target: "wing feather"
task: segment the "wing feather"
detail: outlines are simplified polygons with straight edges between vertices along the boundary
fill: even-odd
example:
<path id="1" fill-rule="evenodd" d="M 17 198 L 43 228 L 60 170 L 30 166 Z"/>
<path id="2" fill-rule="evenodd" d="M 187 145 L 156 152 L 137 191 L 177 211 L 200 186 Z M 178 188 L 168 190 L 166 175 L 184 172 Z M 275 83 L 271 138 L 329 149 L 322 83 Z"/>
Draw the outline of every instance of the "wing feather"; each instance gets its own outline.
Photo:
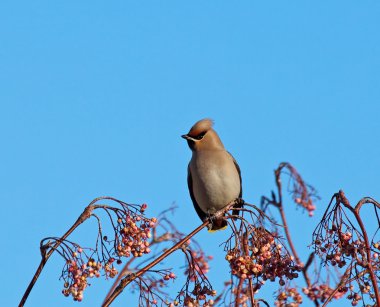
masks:
<path id="1" fill-rule="evenodd" d="M 237 162 L 234 157 L 233 157 L 231 153 L 228 152 L 228 153 L 231 157 L 232 158 L 237 171 L 239 176 L 240 182 L 240 189 L 239 198 L 242 198 L 242 182 L 241 171 L 239 166 Z M 239 215 L 240 210 L 233 210 L 233 215 Z M 235 208 L 241 208 L 241 206 L 235 206 Z"/>
<path id="2" fill-rule="evenodd" d="M 191 175 L 190 165 L 188 165 L 188 174 L 187 178 L 189 193 L 195 209 L 200 219 L 203 221 L 207 218 L 207 214 L 202 211 L 197 202 L 194 195 L 193 188 L 192 176 Z"/>

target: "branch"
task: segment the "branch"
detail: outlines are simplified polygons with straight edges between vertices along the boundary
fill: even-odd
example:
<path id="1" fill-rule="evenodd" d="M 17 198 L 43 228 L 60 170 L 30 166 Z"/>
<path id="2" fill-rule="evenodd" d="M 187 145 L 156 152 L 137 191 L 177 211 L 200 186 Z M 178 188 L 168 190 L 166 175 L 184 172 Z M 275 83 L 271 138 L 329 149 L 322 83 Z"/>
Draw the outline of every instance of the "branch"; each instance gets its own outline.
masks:
<path id="1" fill-rule="evenodd" d="M 340 282 L 338 284 L 326 300 L 323 304 L 322 307 L 324 307 L 331 301 L 334 296 L 339 290 L 346 282 L 348 280 L 346 280 L 348 276 L 351 271 L 353 266 L 352 263 L 347 267 L 347 268 L 345 272 L 341 278 Z"/>
<path id="2" fill-rule="evenodd" d="M 281 164 L 275 172 L 276 183 L 278 194 L 278 200 L 275 206 L 279 209 L 281 218 L 285 232 L 286 237 L 290 248 L 295 259 L 297 264 L 302 267 L 302 263 L 299 257 L 291 237 L 286 217 L 284 210 L 282 192 L 282 185 L 280 175 L 281 177 L 281 171 L 283 167 L 287 166 L 287 164 Z M 305 281 L 309 289 L 311 286 L 310 278 L 307 273 L 307 266 L 309 266 L 311 262 L 313 257 L 313 252 L 309 257 L 307 265 L 302 271 Z M 302 186 L 306 191 L 306 186 L 301 178 L 298 179 L 302 184 Z M 315 298 L 314 302 L 316 306 L 319 306 L 318 300 Z M 295 171 L 294 168 L 291 167 L 291 171 Z M 298 173 L 297 174 L 299 177 Z"/>
<path id="3" fill-rule="evenodd" d="M 104 307 L 109 306 L 116 298 L 118 296 L 122 293 L 125 287 L 138 278 L 171 254 L 182 247 L 187 241 L 199 232 L 205 227 L 209 226 L 212 221 L 211 219 L 206 219 L 202 224 L 181 240 L 172 247 L 164 252 L 162 255 L 155 259 L 136 273 L 130 274 L 120 280 L 119 284 L 106 298 L 102 305 Z M 214 217 L 222 216 L 233 207 L 238 202 L 242 200 L 238 199 L 231 202 L 223 209 L 215 213 Z"/>
<path id="4" fill-rule="evenodd" d="M 366 203 L 370 203 L 374 204 L 379 207 L 378 203 L 374 201 L 370 201 L 370 198 L 365 198 L 358 202 L 358 203 L 354 209 L 350 204 L 343 191 L 341 189 L 339 192 L 340 199 L 345 207 L 349 209 L 354 215 L 361 229 L 363 236 L 364 240 L 367 259 L 367 263 L 364 267 L 368 268 L 372 284 L 374 288 L 376 300 L 376 305 L 380 307 L 380 297 L 379 290 L 376 278 L 373 267 L 371 261 L 371 252 L 370 245 L 366 229 L 360 215 L 360 210 L 362 206 Z"/>
<path id="5" fill-rule="evenodd" d="M 101 199 L 105 199 L 107 197 L 101 197 L 94 200 L 87 206 L 83 212 L 69 230 L 50 248 L 48 252 L 46 252 L 49 243 L 40 247 L 42 259 L 38 267 L 21 300 L 18 307 L 23 307 L 29 295 L 40 275 L 45 265 L 53 253 L 70 234 L 81 224 L 91 216 L 92 212 L 96 206 L 92 205 Z"/>
<path id="6" fill-rule="evenodd" d="M 177 250 L 181 248 L 183 244 L 184 244 L 191 238 L 205 227 L 206 227 L 210 224 L 210 220 L 208 219 L 198 227 L 189 234 L 161 255 L 136 273 L 130 274 L 123 278 L 115 289 L 109 296 L 102 305 L 104 307 L 110 306 L 110 305 L 116 298 L 118 296 L 123 292 L 124 288 L 137 278 L 144 274 L 150 269 L 160 262 L 165 258 Z"/>
<path id="7" fill-rule="evenodd" d="M 113 201 L 119 204 L 122 208 L 122 210 L 128 210 L 127 206 L 132 208 L 134 210 L 138 210 L 137 206 L 127 204 L 123 202 L 112 197 L 105 196 L 96 198 L 87 206 L 77 220 L 71 227 L 62 237 L 58 238 L 54 238 L 55 242 L 54 244 L 49 241 L 45 244 L 43 244 L 46 239 L 42 239 L 40 249 L 42 258 L 40 263 L 19 304 L 19 307 L 23 307 L 29 295 L 40 275 L 45 265 L 53 253 L 54 251 L 60 252 L 56 250 L 62 245 L 64 246 L 67 238 L 77 227 L 89 218 L 94 215 L 96 217 L 92 212 L 96 209 L 111 210 L 115 212 L 121 210 L 105 205 L 95 205 L 98 201 L 103 200 L 108 200 Z M 98 239 L 101 234 L 101 230 L 99 227 Z M 111 222 L 112 224 L 112 219 L 110 216 Z"/>

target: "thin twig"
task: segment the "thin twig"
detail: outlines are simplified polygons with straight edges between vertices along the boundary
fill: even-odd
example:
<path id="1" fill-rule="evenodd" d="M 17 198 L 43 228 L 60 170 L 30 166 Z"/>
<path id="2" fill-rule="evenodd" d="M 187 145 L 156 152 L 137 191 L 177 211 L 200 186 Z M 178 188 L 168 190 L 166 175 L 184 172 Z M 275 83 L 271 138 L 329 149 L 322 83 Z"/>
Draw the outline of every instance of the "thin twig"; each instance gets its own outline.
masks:
<path id="1" fill-rule="evenodd" d="M 242 287 L 243 285 L 244 279 L 240 278 L 239 277 L 239 282 L 236 290 L 235 307 L 239 307 L 240 303 L 240 300 L 239 295 L 241 292 Z M 253 304 L 252 307 L 254 306 Z"/>
<path id="2" fill-rule="evenodd" d="M 251 306 L 255 306 L 254 296 L 253 285 L 252 279 L 250 277 L 249 282 L 249 286 L 250 296 Z"/>

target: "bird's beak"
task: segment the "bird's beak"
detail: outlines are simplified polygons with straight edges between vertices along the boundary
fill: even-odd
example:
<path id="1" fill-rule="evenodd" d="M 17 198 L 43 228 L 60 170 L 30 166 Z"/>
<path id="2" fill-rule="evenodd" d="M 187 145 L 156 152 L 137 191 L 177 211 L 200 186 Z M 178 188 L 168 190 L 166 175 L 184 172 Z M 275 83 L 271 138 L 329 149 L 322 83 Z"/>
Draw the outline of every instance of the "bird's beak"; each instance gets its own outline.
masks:
<path id="1" fill-rule="evenodd" d="M 184 135 L 181 136 L 181 137 L 187 140 L 191 138 L 186 134 Z"/>

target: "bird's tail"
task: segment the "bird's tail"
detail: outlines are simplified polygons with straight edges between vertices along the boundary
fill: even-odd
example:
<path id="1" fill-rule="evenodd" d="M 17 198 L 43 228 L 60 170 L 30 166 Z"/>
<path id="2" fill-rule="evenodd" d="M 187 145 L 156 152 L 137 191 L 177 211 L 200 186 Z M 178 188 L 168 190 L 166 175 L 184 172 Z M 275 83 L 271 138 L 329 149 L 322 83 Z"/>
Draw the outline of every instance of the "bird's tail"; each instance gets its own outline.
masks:
<path id="1" fill-rule="evenodd" d="M 219 230 L 225 230 L 228 226 L 228 224 L 226 220 L 222 217 L 223 218 L 220 218 L 213 220 L 211 227 L 211 228 L 207 229 L 209 230 L 207 231 L 212 233 L 215 232 Z"/>

